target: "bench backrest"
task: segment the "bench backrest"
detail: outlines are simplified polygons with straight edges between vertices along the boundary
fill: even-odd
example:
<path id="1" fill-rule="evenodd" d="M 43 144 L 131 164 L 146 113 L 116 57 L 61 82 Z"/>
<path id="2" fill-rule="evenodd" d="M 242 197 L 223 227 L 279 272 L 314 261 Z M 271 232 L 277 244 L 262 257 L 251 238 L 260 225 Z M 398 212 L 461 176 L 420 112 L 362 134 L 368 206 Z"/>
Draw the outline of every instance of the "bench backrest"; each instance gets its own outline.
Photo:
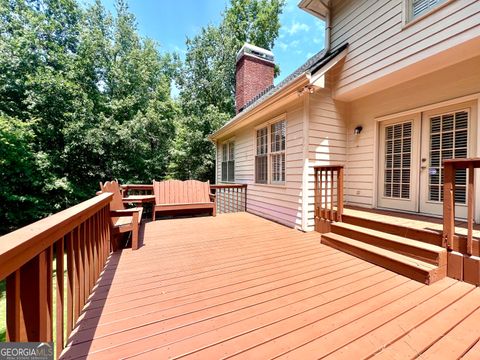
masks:
<path id="1" fill-rule="evenodd" d="M 210 203 L 210 186 L 209 181 L 203 182 L 196 180 L 188 180 L 184 181 L 176 180 L 167 180 L 159 182 L 155 181 L 154 180 L 153 185 L 156 205 L 173 204 Z"/>
<path id="2" fill-rule="evenodd" d="M 117 181 L 108 181 L 103 184 L 100 181 L 100 186 L 101 192 L 108 192 L 113 193 L 113 197 L 111 202 L 110 205 L 110 210 L 121 210 L 125 209 L 123 202 L 123 198 L 120 186 Z"/>

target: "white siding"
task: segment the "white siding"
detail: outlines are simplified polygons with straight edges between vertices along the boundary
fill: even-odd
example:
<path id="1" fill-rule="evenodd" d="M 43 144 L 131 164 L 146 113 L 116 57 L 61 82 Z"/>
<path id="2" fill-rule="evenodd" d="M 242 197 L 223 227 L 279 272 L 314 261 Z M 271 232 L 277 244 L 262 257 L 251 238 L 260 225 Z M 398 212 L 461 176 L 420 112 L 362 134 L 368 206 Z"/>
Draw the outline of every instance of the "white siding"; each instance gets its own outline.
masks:
<path id="1" fill-rule="evenodd" d="M 331 89 L 323 89 L 310 96 L 309 107 L 309 117 L 308 156 L 309 165 L 308 180 L 308 230 L 313 230 L 314 222 L 314 176 L 313 166 L 319 165 L 342 164 L 346 163 L 346 140 L 347 140 L 345 116 L 345 104 L 332 99 Z"/>
<path id="2" fill-rule="evenodd" d="M 275 110 L 270 116 L 266 117 L 226 138 L 225 140 L 234 137 L 235 141 L 235 182 L 248 184 L 247 193 L 247 211 L 295 228 L 301 228 L 302 198 L 301 194 L 303 155 L 303 110 L 301 97 L 294 104 L 286 108 Z M 259 125 L 274 118 L 282 113 L 286 113 L 286 181 L 284 186 L 255 184 L 254 164 L 255 154 L 255 126 Z M 217 182 L 221 183 L 221 140 L 218 144 L 217 167 Z"/>
<path id="3" fill-rule="evenodd" d="M 349 104 L 347 133 L 348 135 L 345 198 L 347 202 L 351 204 L 370 207 L 374 205 L 374 178 L 376 169 L 375 162 L 376 157 L 374 144 L 376 128 L 378 125 L 375 119 L 382 116 L 401 112 L 473 94 L 480 93 L 480 57 L 477 57 L 391 88 L 355 101 Z M 353 129 L 359 125 L 364 126 L 361 135 L 353 136 Z"/>
<path id="4" fill-rule="evenodd" d="M 480 53 L 480 0 L 462 0 L 452 1 L 408 26 L 404 26 L 403 17 L 404 0 L 336 0 L 333 5 L 332 22 L 332 49 L 336 48 L 347 42 L 349 43 L 348 55 L 337 80 L 335 95 L 338 99 L 350 100 L 414 78 L 453 63 L 465 60 Z M 432 61 L 435 56 L 443 56 L 442 60 Z M 445 62 L 448 51 L 452 52 Z M 366 87 L 360 92 L 362 85 Z M 376 86 L 371 85 L 376 82 Z"/>

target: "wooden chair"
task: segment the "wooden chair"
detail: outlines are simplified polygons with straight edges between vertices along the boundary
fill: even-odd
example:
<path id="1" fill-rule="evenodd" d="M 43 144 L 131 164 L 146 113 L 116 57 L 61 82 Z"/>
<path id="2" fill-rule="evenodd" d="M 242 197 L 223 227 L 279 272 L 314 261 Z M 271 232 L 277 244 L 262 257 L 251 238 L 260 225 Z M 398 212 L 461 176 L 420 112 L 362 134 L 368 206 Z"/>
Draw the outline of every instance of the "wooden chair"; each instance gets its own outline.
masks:
<path id="1" fill-rule="evenodd" d="M 210 185 L 209 181 L 205 182 L 201 182 L 196 180 L 189 180 L 185 181 L 175 180 L 168 180 L 160 182 L 153 181 L 153 188 L 155 199 L 155 205 L 153 209 L 153 220 L 156 220 L 156 212 L 161 212 L 183 210 L 204 209 L 208 209 L 212 212 L 212 216 L 216 216 L 216 208 L 215 195 L 210 193 Z"/>
<path id="2" fill-rule="evenodd" d="M 111 232 L 112 240 L 114 240 L 120 235 L 126 232 L 132 232 L 132 250 L 138 249 L 138 245 L 139 229 L 142 217 L 143 208 L 139 207 L 126 209 L 122 200 L 123 199 L 121 189 L 117 181 L 111 181 L 104 184 L 100 183 L 101 192 L 109 192 L 114 194 L 110 205 L 111 227 Z"/>

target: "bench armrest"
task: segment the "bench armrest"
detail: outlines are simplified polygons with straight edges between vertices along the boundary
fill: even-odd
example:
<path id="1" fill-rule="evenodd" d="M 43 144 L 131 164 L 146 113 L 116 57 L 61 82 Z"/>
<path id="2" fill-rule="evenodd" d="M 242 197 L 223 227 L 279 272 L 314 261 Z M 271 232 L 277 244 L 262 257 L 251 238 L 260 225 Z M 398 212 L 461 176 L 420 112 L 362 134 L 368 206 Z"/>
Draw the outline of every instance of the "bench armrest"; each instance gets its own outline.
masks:
<path id="1" fill-rule="evenodd" d="M 216 194 L 209 194 L 210 198 L 210 201 L 214 202 L 216 198 Z"/>
<path id="2" fill-rule="evenodd" d="M 110 215 L 114 217 L 131 216 L 135 215 L 133 214 L 138 214 L 141 210 L 141 208 L 131 208 L 133 209 L 116 210 L 112 210 L 110 211 Z"/>

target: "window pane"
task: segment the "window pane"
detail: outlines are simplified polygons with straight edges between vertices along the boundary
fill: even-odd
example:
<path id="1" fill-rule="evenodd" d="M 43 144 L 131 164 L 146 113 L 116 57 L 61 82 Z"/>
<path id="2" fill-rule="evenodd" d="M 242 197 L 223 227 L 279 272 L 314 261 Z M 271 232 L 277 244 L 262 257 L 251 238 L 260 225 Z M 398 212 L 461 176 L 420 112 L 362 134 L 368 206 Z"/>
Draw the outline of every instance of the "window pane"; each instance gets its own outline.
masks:
<path id="1" fill-rule="evenodd" d="M 222 182 L 228 181 L 227 178 L 227 176 L 228 166 L 226 161 L 224 161 L 223 163 L 222 161 L 221 178 Z"/>
<path id="2" fill-rule="evenodd" d="M 222 150 L 222 161 L 227 161 L 228 151 L 228 145 L 226 142 L 224 145 L 223 143 Z"/>
<path id="3" fill-rule="evenodd" d="M 406 199 L 410 198 L 410 176 L 411 168 L 412 122 L 406 122 L 398 124 L 390 125 L 385 127 L 385 153 L 384 196 L 391 198 L 401 198 Z"/>
<path id="4" fill-rule="evenodd" d="M 468 113 L 464 111 L 460 111 L 455 113 L 448 113 L 430 118 L 430 149 L 429 153 L 430 157 L 429 178 L 429 200 L 439 202 L 443 201 L 443 194 L 442 190 L 443 182 L 443 160 L 457 158 L 466 158 L 468 147 Z M 457 203 L 465 203 L 466 174 L 465 170 L 457 171 L 455 199 Z"/>
<path id="5" fill-rule="evenodd" d="M 255 179 L 256 183 L 267 183 L 267 166 L 268 168 L 267 161 L 267 155 L 263 155 L 259 156 L 255 156 Z"/>
<path id="6" fill-rule="evenodd" d="M 232 159 L 231 161 L 228 161 L 228 170 L 227 181 L 232 182 L 236 181 L 235 180 L 235 176 L 234 172 L 235 168 L 235 163 Z"/>
<path id="7" fill-rule="evenodd" d="M 272 182 L 284 182 L 285 180 L 285 155 L 284 153 L 280 153 L 278 154 L 273 154 L 271 158 L 272 160 Z"/>
<path id="8" fill-rule="evenodd" d="M 284 120 L 271 125 L 271 151 L 273 152 L 284 151 L 285 149 L 286 128 L 285 127 L 286 124 Z"/>
<path id="9" fill-rule="evenodd" d="M 234 142 L 230 142 L 229 145 L 229 160 L 234 160 L 235 156 L 234 155 L 235 151 L 234 153 L 235 147 Z"/>
<path id="10" fill-rule="evenodd" d="M 256 151 L 257 155 L 267 154 L 268 148 L 268 146 L 267 141 L 268 143 L 267 127 L 257 130 L 256 143 L 256 147 L 257 147 Z"/>

